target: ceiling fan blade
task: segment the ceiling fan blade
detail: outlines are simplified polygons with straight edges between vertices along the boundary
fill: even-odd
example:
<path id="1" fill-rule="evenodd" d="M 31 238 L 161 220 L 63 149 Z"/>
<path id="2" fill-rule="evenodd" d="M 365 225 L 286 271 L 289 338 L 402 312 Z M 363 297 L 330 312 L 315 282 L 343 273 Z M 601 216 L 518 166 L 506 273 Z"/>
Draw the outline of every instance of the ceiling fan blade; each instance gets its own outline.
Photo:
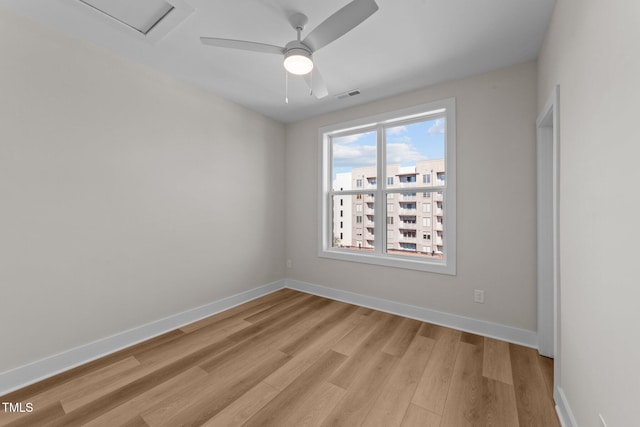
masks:
<path id="1" fill-rule="evenodd" d="M 339 38 L 360 24 L 378 10 L 378 6 L 374 0 L 354 0 L 333 14 L 314 29 L 302 42 L 314 52 L 319 49 Z"/>
<path id="2" fill-rule="evenodd" d="M 318 99 L 322 99 L 328 95 L 328 90 L 324 81 L 321 75 L 315 66 L 311 73 L 304 75 L 305 81 L 310 88 L 314 96 Z"/>
<path id="3" fill-rule="evenodd" d="M 247 41 L 220 38 L 200 37 L 201 42 L 206 45 L 219 47 L 236 49 L 259 52 L 264 53 L 283 54 L 284 47 Z"/>

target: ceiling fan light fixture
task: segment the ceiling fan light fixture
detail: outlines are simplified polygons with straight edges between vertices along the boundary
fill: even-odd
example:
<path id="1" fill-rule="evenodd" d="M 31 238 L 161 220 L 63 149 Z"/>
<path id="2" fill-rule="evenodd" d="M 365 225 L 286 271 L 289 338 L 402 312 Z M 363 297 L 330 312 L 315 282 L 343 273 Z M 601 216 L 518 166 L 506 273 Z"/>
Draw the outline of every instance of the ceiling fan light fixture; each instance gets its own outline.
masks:
<path id="1" fill-rule="evenodd" d="M 304 49 L 298 48 L 288 50 L 285 54 L 284 63 L 284 67 L 289 73 L 297 75 L 304 75 L 310 73 L 314 66 L 310 53 Z"/>

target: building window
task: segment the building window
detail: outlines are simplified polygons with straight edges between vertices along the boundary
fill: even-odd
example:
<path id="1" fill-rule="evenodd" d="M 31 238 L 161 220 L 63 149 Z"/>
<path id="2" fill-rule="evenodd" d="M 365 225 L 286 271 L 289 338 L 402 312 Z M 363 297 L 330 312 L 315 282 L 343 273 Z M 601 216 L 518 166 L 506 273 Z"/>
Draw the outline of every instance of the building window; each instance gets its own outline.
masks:
<path id="1" fill-rule="evenodd" d="M 343 206 L 344 199 L 341 198 L 340 201 L 340 206 Z"/>
<path id="2" fill-rule="evenodd" d="M 455 274 L 456 268 L 455 125 L 455 99 L 449 99 L 417 107 L 321 128 L 320 139 L 322 158 L 320 203 L 319 256 L 343 260 L 450 274 Z M 361 200 L 365 197 L 367 221 L 366 249 L 362 248 L 361 235 L 342 248 L 331 245 L 334 224 L 332 202 L 338 196 Z M 433 245 L 417 247 L 416 240 L 431 242 L 431 216 L 437 217 L 438 225 Z M 434 213 L 431 213 L 431 203 L 423 203 L 422 212 L 430 215 L 420 215 L 416 200 L 419 192 L 425 198 L 434 199 Z M 387 200 L 398 198 L 397 206 L 400 220 L 396 225 L 393 219 L 394 203 L 373 204 L 373 200 Z M 337 175 L 352 177 L 342 182 L 354 183 L 354 188 L 334 185 Z M 398 236 L 398 247 L 387 240 L 392 236 Z M 355 224 L 362 224 L 362 215 L 355 215 Z M 362 203 L 356 203 L 356 212 L 363 212 Z M 395 176 L 399 178 L 397 186 L 393 188 Z M 435 171 L 433 181 L 430 173 L 421 171 Z M 347 221 L 347 230 L 354 226 Z M 375 228 L 383 231 L 374 233 Z"/>

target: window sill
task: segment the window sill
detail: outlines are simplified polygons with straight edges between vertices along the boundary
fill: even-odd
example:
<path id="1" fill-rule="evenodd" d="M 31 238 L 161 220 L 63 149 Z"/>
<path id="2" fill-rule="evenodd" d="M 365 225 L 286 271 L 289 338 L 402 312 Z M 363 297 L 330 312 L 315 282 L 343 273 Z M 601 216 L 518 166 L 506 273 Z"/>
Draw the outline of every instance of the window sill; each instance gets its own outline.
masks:
<path id="1" fill-rule="evenodd" d="M 456 275 L 455 264 L 450 259 L 448 263 L 443 260 L 439 261 L 429 261 L 418 259 L 412 259 L 408 257 L 388 255 L 381 255 L 369 253 L 355 253 L 352 251 L 348 251 L 336 249 L 322 250 L 318 253 L 318 257 L 345 261 L 369 264 L 427 272 L 441 274 L 452 275 Z"/>

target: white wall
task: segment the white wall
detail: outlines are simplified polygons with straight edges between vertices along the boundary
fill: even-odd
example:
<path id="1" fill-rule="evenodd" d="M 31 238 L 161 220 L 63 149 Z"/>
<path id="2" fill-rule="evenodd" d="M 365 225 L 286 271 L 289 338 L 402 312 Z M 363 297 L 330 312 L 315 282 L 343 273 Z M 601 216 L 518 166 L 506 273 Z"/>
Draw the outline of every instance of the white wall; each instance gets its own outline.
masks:
<path id="1" fill-rule="evenodd" d="M 338 289 L 533 331 L 536 327 L 535 238 L 535 130 L 536 104 L 536 64 L 531 62 L 472 78 L 440 85 L 288 125 L 286 131 L 286 148 L 287 258 L 292 260 L 293 268 L 286 272 L 289 278 Z M 458 177 L 457 192 L 458 275 L 450 276 L 326 259 L 317 257 L 318 155 L 318 127 L 456 96 Z M 486 304 L 473 303 L 474 288 L 486 289 Z"/>
<path id="2" fill-rule="evenodd" d="M 0 9 L 0 323 L 2 327 L 0 373 L 75 347 L 284 277 L 284 126 L 213 95 L 79 41 L 67 37 Z"/>
<path id="3" fill-rule="evenodd" d="M 638 126 L 640 95 L 640 1 L 558 0 L 539 60 L 538 106 L 542 107 L 555 84 L 560 84 L 560 261 L 561 291 L 561 386 L 578 425 L 582 427 L 602 427 L 597 417 L 601 413 L 609 427 L 638 425 L 637 407 L 640 400 L 640 319 L 639 252 L 637 244 L 640 233 L 640 201 L 638 189 L 640 181 L 640 134 Z"/>

